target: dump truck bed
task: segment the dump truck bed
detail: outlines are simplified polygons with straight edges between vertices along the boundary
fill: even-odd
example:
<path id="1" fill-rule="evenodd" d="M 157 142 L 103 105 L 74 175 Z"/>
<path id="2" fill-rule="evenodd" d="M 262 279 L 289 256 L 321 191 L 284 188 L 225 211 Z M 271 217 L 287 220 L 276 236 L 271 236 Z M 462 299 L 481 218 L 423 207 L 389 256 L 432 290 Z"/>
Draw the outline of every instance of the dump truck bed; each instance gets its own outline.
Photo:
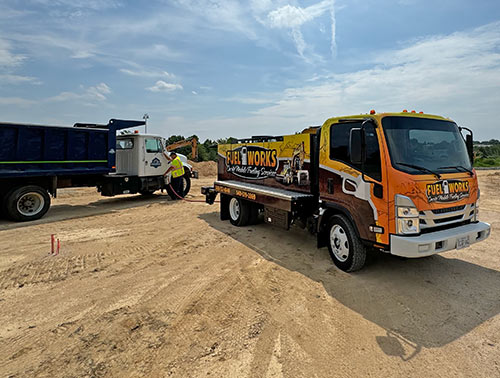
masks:
<path id="1" fill-rule="evenodd" d="M 111 173 L 115 164 L 116 132 L 117 130 L 144 124 L 140 121 L 110 120 L 107 125 L 101 125 L 77 123 L 73 127 L 8 123 L 0 123 L 0 178 L 39 176 L 53 176 L 91 174 L 91 175 Z"/>

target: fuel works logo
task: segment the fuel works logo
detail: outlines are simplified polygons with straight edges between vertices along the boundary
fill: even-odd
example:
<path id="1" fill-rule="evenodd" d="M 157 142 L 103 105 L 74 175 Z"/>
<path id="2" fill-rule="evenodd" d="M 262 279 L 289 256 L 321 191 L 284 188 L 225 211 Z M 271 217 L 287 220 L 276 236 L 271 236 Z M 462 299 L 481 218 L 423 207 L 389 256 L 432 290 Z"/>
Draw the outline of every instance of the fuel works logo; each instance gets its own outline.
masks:
<path id="1" fill-rule="evenodd" d="M 427 184 L 426 189 L 426 193 L 429 203 L 435 202 L 446 203 L 459 201 L 465 198 L 469 197 L 470 190 L 469 181 L 451 180 L 441 180 L 431 184 Z"/>
<path id="2" fill-rule="evenodd" d="M 242 146 L 226 152 L 226 165 L 227 171 L 243 178 L 254 179 L 263 179 L 276 176 L 276 171 L 278 167 L 277 150 L 264 148 L 259 146 Z"/>

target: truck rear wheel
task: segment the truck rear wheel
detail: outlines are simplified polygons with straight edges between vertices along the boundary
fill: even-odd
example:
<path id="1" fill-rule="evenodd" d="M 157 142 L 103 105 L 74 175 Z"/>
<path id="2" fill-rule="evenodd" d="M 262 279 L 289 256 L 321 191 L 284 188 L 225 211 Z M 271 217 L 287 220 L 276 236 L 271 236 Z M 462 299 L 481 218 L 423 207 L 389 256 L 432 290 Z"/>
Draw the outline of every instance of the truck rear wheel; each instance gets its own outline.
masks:
<path id="1" fill-rule="evenodd" d="M 249 204 L 245 201 L 236 197 L 232 197 L 229 202 L 229 215 L 230 221 L 233 225 L 238 226 L 245 226 L 249 223 L 250 217 L 250 208 Z"/>
<path id="2" fill-rule="evenodd" d="M 5 199 L 5 209 L 8 215 L 12 220 L 19 221 L 29 221 L 41 218 L 48 210 L 50 206 L 50 197 L 47 191 L 42 187 L 34 185 L 26 186 L 17 188 L 8 193 Z"/>
<path id="3" fill-rule="evenodd" d="M 330 219 L 328 227 L 328 246 L 331 257 L 335 265 L 340 269 L 347 272 L 352 272 L 360 269 L 364 266 L 366 258 L 366 249 L 357 234 L 351 222 L 344 215 L 335 215 Z"/>

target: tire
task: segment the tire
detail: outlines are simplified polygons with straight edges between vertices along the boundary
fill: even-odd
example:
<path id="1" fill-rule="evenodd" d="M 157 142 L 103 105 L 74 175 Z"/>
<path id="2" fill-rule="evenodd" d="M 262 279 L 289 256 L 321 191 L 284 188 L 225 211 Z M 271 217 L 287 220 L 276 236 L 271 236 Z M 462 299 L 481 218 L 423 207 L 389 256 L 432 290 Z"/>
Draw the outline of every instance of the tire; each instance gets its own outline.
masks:
<path id="1" fill-rule="evenodd" d="M 8 216 L 15 221 L 30 221 L 42 218 L 50 207 L 50 197 L 47 191 L 42 187 L 34 185 L 25 186 L 17 188 L 8 193 L 5 199 L 5 209 Z"/>
<path id="2" fill-rule="evenodd" d="M 187 168 L 186 171 L 184 175 L 183 176 L 183 192 L 182 196 L 184 197 L 189 193 L 191 186 L 191 174 Z"/>
<path id="3" fill-rule="evenodd" d="M 229 217 L 231 224 L 239 227 L 248 225 L 250 220 L 250 205 L 245 201 L 236 197 L 232 197 L 229 201 Z"/>
<path id="4" fill-rule="evenodd" d="M 330 255 L 335 265 L 340 269 L 346 272 L 353 272 L 359 270 L 364 266 L 366 258 L 366 249 L 358 236 L 352 223 L 344 215 L 333 215 L 329 221 L 327 230 L 328 246 Z"/>
<path id="5" fill-rule="evenodd" d="M 183 198 L 189 193 L 191 186 L 191 180 L 190 173 L 186 168 L 186 173 L 182 176 L 183 184 L 183 193 L 179 193 L 179 195 Z M 179 199 L 177 195 L 175 194 L 170 185 L 166 186 L 167 193 L 171 198 L 173 200 L 177 200 Z"/>

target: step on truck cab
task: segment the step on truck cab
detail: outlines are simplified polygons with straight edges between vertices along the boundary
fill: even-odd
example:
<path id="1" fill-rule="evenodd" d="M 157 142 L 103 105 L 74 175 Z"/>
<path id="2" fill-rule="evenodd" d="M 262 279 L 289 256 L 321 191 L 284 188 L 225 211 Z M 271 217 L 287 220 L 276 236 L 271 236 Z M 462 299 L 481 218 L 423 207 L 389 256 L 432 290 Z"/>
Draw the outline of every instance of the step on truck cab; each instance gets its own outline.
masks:
<path id="1" fill-rule="evenodd" d="M 213 203 L 217 194 L 221 194 L 220 209 L 221 219 L 229 219 L 234 225 L 242 226 L 258 221 L 263 216 L 264 221 L 288 229 L 292 223 L 306 228 L 317 235 L 318 247 L 327 246 L 334 263 L 344 271 L 360 270 L 364 265 L 367 248 L 374 248 L 394 255 L 412 258 L 423 257 L 453 249 L 460 249 L 486 239 L 490 232 L 490 224 L 478 221 L 478 201 L 480 194 L 477 177 L 473 168 L 472 131 L 459 126 L 450 119 L 416 112 L 380 113 L 371 110 L 370 114 L 330 118 L 320 127 L 311 127 L 298 134 L 281 136 L 258 136 L 218 146 L 218 178 L 213 187 L 202 187 L 207 203 Z"/>

